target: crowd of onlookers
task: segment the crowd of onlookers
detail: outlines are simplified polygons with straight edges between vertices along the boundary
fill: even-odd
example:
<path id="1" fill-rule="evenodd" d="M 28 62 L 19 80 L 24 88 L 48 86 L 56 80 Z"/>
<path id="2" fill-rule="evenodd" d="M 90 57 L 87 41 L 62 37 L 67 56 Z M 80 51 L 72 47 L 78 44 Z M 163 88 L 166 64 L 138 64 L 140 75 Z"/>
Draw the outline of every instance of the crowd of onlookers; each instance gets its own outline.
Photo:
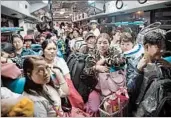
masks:
<path id="1" fill-rule="evenodd" d="M 170 32 L 157 28 L 150 29 L 146 32 L 141 31 L 136 37 L 130 32 L 124 32 L 119 29 L 112 31 L 111 35 L 104 33 L 97 28 L 98 23 L 95 19 L 89 22 L 90 31 L 75 27 L 68 23 L 66 24 L 62 23 L 52 31 L 38 32 L 32 35 L 27 35 L 23 37 L 19 34 L 13 34 L 10 42 L 2 42 L 1 45 L 1 110 L 1 116 L 6 116 L 13 117 L 17 116 L 38 117 L 61 117 L 66 116 L 74 117 L 78 116 L 85 117 L 90 116 L 94 117 L 105 116 L 149 116 L 157 111 L 158 105 L 160 103 L 153 103 L 157 99 L 146 99 L 155 92 L 148 92 L 153 83 L 151 80 L 160 80 L 160 78 L 157 73 L 164 73 L 162 80 L 166 79 L 169 84 L 171 77 L 171 54 L 165 57 L 166 47 L 166 40 L 169 40 Z M 166 95 L 166 94 L 161 93 L 157 98 L 159 99 L 169 97 L 170 94 Z M 154 106 L 143 107 L 146 101 L 148 105 L 153 104 Z M 164 106 L 163 109 L 167 111 L 168 106 Z M 166 92 L 171 93 L 170 89 Z M 164 97 L 158 97 L 162 94 Z M 85 57 L 81 61 L 81 57 Z M 154 85 L 153 90 L 156 89 Z M 146 81 L 151 81 L 151 83 Z"/>

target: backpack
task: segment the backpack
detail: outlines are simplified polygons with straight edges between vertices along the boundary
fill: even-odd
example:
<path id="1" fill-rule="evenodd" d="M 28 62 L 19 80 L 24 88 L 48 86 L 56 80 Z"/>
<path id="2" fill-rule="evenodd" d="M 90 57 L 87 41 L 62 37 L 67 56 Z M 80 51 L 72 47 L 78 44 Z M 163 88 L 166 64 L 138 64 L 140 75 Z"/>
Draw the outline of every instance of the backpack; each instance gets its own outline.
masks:
<path id="1" fill-rule="evenodd" d="M 77 51 L 77 53 L 73 53 L 69 56 L 67 60 L 67 64 L 69 68 L 71 77 L 71 79 L 73 82 L 74 86 L 76 89 L 80 94 L 83 98 L 84 102 L 87 102 L 88 98 L 88 97 L 90 93 L 95 87 L 97 83 L 97 80 L 94 78 L 96 77 L 90 76 L 83 74 L 83 70 L 85 66 L 86 60 L 88 56 L 87 54 L 78 53 Z"/>
<path id="2" fill-rule="evenodd" d="M 141 91 L 136 102 L 138 108 L 136 112 L 135 116 L 146 117 L 161 117 L 159 116 L 166 117 L 171 116 L 171 108 L 170 110 L 171 104 L 171 76 L 170 71 L 171 73 L 171 68 L 160 68 L 154 64 L 149 65 L 151 66 L 147 66 L 147 70 L 144 70 L 144 79 L 141 87 Z M 150 69 L 152 71 L 149 71 Z M 149 67 L 149 70 L 148 69 Z"/>

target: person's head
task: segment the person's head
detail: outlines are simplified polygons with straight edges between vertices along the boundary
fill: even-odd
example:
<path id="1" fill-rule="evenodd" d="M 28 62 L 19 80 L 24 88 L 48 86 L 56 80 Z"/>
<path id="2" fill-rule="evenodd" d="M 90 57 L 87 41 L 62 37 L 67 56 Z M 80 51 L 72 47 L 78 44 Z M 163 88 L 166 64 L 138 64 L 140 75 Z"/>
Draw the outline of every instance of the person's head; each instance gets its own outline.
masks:
<path id="1" fill-rule="evenodd" d="M 80 35 L 79 30 L 76 28 L 74 28 L 73 32 L 73 36 L 74 38 L 78 38 Z"/>
<path id="2" fill-rule="evenodd" d="M 24 41 L 22 36 L 18 34 L 14 34 L 13 36 L 12 34 L 12 43 L 16 51 L 17 50 L 21 50 L 23 48 L 24 44 L 23 45 Z"/>
<path id="3" fill-rule="evenodd" d="M 46 35 L 45 34 L 41 34 L 40 37 L 39 44 L 42 44 L 46 39 Z"/>
<path id="4" fill-rule="evenodd" d="M 85 54 L 87 53 L 87 45 L 88 44 L 84 43 L 80 46 L 79 52 Z"/>
<path id="5" fill-rule="evenodd" d="M 33 95 L 37 95 L 45 97 L 50 103 L 53 103 L 53 101 L 47 92 L 44 90 L 43 85 L 48 84 L 53 87 L 55 88 L 55 86 L 53 82 L 51 76 L 50 78 L 51 72 L 50 68 L 46 62 L 43 57 L 39 56 L 31 56 L 33 57 L 29 57 L 24 60 L 23 65 L 23 69 L 24 75 L 26 79 L 26 82 L 24 87 L 24 91 L 28 93 L 29 94 Z"/>
<path id="6" fill-rule="evenodd" d="M 97 38 L 97 49 L 101 54 L 105 54 L 109 49 L 111 40 L 110 41 L 110 36 L 106 33 L 101 33 Z"/>
<path id="7" fill-rule="evenodd" d="M 112 34 L 112 40 L 113 44 L 120 44 L 120 40 L 121 32 L 120 31 L 116 31 L 114 34 L 113 36 Z"/>
<path id="8" fill-rule="evenodd" d="M 31 79 L 34 83 L 42 85 L 50 82 L 50 69 L 47 64 L 43 57 L 37 56 L 33 56 L 35 57 L 30 57 L 25 59 L 23 64 L 23 68 L 24 74 L 27 78 Z"/>
<path id="9" fill-rule="evenodd" d="M 162 55 L 162 51 L 164 48 L 164 44 L 165 38 L 163 34 L 159 32 L 151 31 L 147 33 L 144 37 L 143 43 L 145 51 L 145 53 L 149 55 L 151 59 L 154 59 L 160 57 Z"/>
<path id="10" fill-rule="evenodd" d="M 56 43 L 52 40 L 47 40 L 49 39 L 45 40 L 42 44 L 43 55 L 46 60 L 50 61 L 54 60 L 55 57 L 57 53 L 57 47 Z"/>
<path id="11" fill-rule="evenodd" d="M 93 29 L 93 30 L 97 28 L 98 23 L 97 20 L 91 20 L 90 23 L 91 29 Z"/>
<path id="12" fill-rule="evenodd" d="M 120 37 L 120 46 L 123 52 L 124 52 L 128 51 L 132 49 L 134 45 L 134 40 L 130 33 L 126 32 L 123 32 Z"/>
<path id="13" fill-rule="evenodd" d="M 94 34 L 90 32 L 85 35 L 85 40 L 87 44 L 87 47 L 90 48 L 95 48 L 96 42 L 96 38 Z"/>
<path id="14" fill-rule="evenodd" d="M 83 31 L 83 29 L 81 27 L 79 30 L 79 34 L 82 35 Z"/>
<path id="15" fill-rule="evenodd" d="M 7 58 L 14 57 L 15 55 L 14 56 L 15 52 L 14 48 L 12 44 L 7 42 L 2 42 L 1 45 L 1 56 Z"/>
<path id="16" fill-rule="evenodd" d="M 27 47 L 31 47 L 32 42 L 33 44 L 34 37 L 31 35 L 26 35 L 24 38 L 24 43 L 26 46 Z"/>
<path id="17" fill-rule="evenodd" d="M 87 30 L 84 30 L 82 35 L 85 40 L 85 37 L 88 32 Z"/>
<path id="18" fill-rule="evenodd" d="M 60 27 L 60 29 L 64 29 L 65 27 L 65 26 L 64 22 L 61 22 Z"/>
<path id="19" fill-rule="evenodd" d="M 69 32 L 68 35 L 68 37 L 69 39 L 73 39 L 73 32 Z"/>

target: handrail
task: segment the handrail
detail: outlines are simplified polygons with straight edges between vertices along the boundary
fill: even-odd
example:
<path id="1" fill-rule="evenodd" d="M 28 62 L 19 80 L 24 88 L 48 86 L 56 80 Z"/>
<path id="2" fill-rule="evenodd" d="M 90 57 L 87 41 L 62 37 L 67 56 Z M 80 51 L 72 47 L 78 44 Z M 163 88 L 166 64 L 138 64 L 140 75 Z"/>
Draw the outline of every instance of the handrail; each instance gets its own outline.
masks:
<path id="1" fill-rule="evenodd" d="M 143 4 L 147 2 L 147 0 L 142 1 L 140 0 L 136 0 L 141 4 Z"/>
<path id="2" fill-rule="evenodd" d="M 117 9 L 121 9 L 123 6 L 123 1 L 121 0 L 116 0 L 116 4 L 115 5 Z M 118 3 L 121 2 L 121 6 L 118 6 Z"/>

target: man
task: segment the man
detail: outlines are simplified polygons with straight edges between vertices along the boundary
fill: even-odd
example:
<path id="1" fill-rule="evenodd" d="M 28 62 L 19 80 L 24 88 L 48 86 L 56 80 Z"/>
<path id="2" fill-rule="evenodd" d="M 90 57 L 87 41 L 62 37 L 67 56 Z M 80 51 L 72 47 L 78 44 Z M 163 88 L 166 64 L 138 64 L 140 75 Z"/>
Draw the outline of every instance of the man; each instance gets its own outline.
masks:
<path id="1" fill-rule="evenodd" d="M 90 32 L 94 33 L 94 34 L 97 38 L 100 34 L 100 32 L 98 28 L 97 27 L 98 24 L 97 20 L 91 20 L 89 24 L 90 24 L 91 28 L 91 31 Z"/>
<path id="2" fill-rule="evenodd" d="M 141 89 L 142 83 L 144 79 L 144 69 L 146 68 L 147 64 L 152 63 L 156 63 L 160 66 L 158 67 L 171 67 L 169 63 L 170 62 L 165 61 L 162 57 L 162 51 L 164 47 L 164 42 L 165 38 L 161 33 L 154 31 L 150 31 L 144 36 L 143 41 L 144 53 L 143 57 L 142 55 L 134 71 L 134 76 L 127 84 L 128 89 L 130 98 L 130 106 L 135 107 L 135 104 L 137 99 L 139 95 L 140 92 L 141 94 Z M 136 108 L 131 108 L 132 111 L 136 110 Z"/>

